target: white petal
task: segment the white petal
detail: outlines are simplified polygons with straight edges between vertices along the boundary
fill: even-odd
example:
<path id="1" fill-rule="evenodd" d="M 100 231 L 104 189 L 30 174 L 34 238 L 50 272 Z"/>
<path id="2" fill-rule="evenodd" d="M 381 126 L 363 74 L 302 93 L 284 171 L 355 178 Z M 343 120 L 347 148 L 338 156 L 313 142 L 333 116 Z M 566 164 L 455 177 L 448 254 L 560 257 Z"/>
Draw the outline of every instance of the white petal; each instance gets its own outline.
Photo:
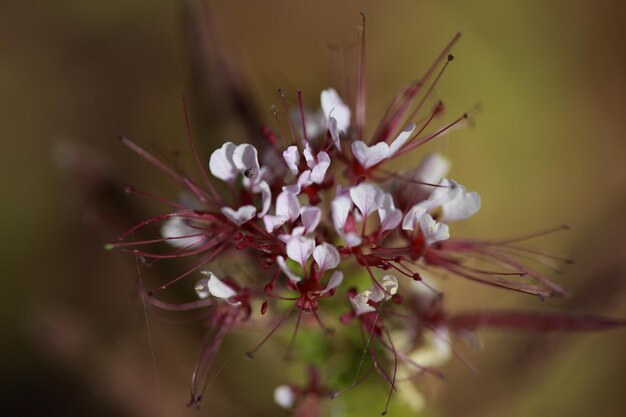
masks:
<path id="1" fill-rule="evenodd" d="M 395 207 L 391 194 L 384 193 L 381 202 L 381 206 L 378 211 L 381 223 L 380 227 L 382 231 L 392 230 L 396 228 L 402 220 L 402 211 L 396 208 Z"/>
<path id="2" fill-rule="evenodd" d="M 329 156 L 326 152 L 322 151 L 316 155 L 316 161 L 317 161 L 311 171 L 311 181 L 314 183 L 321 184 L 324 180 L 325 175 L 330 165 L 331 161 Z"/>
<path id="3" fill-rule="evenodd" d="M 262 211 L 258 215 L 259 219 L 260 218 L 264 217 L 268 212 L 271 205 L 271 191 L 269 186 L 267 182 L 262 181 L 254 187 L 255 192 L 261 192 L 262 200 Z"/>
<path id="4" fill-rule="evenodd" d="M 282 234 L 278 235 L 279 239 L 286 244 L 292 239 L 296 237 L 299 237 L 304 235 L 305 229 L 302 225 L 297 227 L 293 228 L 291 234 Z"/>
<path id="5" fill-rule="evenodd" d="M 329 88 L 321 92 L 321 96 L 320 98 L 322 111 L 327 122 L 331 116 L 336 120 L 337 128 L 341 133 L 346 133 L 350 125 L 351 112 L 349 108 L 342 100 L 335 89 Z"/>
<path id="6" fill-rule="evenodd" d="M 344 276 L 342 272 L 340 271 L 335 271 L 331 276 L 326 287 L 322 292 L 321 290 L 321 294 L 323 294 L 327 292 L 340 286 L 343 280 Z"/>
<path id="7" fill-rule="evenodd" d="M 287 275 L 288 279 L 295 283 L 300 282 L 301 278 L 290 270 L 287 265 L 285 259 L 281 256 L 277 256 L 276 260 L 278 265 L 285 275 Z"/>
<path id="8" fill-rule="evenodd" d="M 328 123 L 328 129 L 330 133 L 333 142 L 338 150 L 341 150 L 340 139 L 339 131 L 337 125 L 337 121 L 334 117 L 330 117 Z"/>
<path id="9" fill-rule="evenodd" d="M 286 247 L 287 256 L 301 265 L 305 266 L 308 259 L 312 254 L 315 248 L 315 242 L 313 239 L 301 237 L 291 239 L 287 244 Z"/>
<path id="10" fill-rule="evenodd" d="M 221 208 L 221 212 L 232 222 L 240 226 L 250 220 L 255 216 L 256 212 L 256 207 L 249 205 L 244 205 L 246 206 L 239 207 L 236 211 L 229 207 L 225 207 Z"/>
<path id="11" fill-rule="evenodd" d="M 415 128 L 415 124 L 411 124 L 402 132 L 398 136 L 391 144 L 389 150 L 389 156 L 393 155 L 401 149 L 411 136 L 413 131 Z"/>
<path id="12" fill-rule="evenodd" d="M 233 154 L 233 162 L 236 168 L 248 178 L 256 178 L 259 174 L 260 168 L 257 155 L 257 151 L 255 147 L 249 144 L 241 144 L 236 147 Z"/>
<path id="13" fill-rule="evenodd" d="M 289 169 L 293 175 L 298 175 L 298 166 L 300 162 L 300 154 L 298 150 L 297 146 L 293 145 L 287 148 L 283 153 L 283 157 Z"/>
<path id="14" fill-rule="evenodd" d="M 420 202 L 411 208 L 404 217 L 402 225 L 403 230 L 414 230 L 421 216 L 426 213 L 428 209 L 424 202 Z"/>
<path id="15" fill-rule="evenodd" d="M 273 395 L 275 403 L 282 408 L 287 409 L 291 408 L 295 402 L 295 394 L 292 388 L 286 385 L 279 385 L 274 391 Z"/>
<path id="16" fill-rule="evenodd" d="M 435 242 L 440 241 L 447 240 L 449 237 L 449 229 L 447 224 L 441 223 L 437 223 L 427 212 L 421 216 L 419 220 L 420 228 L 424 237 L 426 244 L 429 245 Z"/>
<path id="17" fill-rule="evenodd" d="M 339 265 L 340 261 L 340 255 L 336 248 L 331 244 L 325 242 L 317 246 L 316 246 L 313 252 L 313 257 L 319 268 L 320 272 L 335 268 Z"/>
<path id="18" fill-rule="evenodd" d="M 208 291 L 215 297 L 223 299 L 228 299 L 236 295 L 237 293 L 235 290 L 223 282 L 212 273 L 207 271 L 206 273 L 209 277 L 207 284 Z"/>
<path id="19" fill-rule="evenodd" d="M 296 195 L 288 191 L 282 191 L 278 196 L 276 200 L 276 216 L 282 216 L 287 217 L 291 222 L 295 221 L 298 217 L 300 213 L 300 205 Z"/>
<path id="20" fill-rule="evenodd" d="M 345 224 L 349 214 L 352 209 L 353 205 L 352 200 L 349 196 L 344 194 L 345 195 L 339 195 L 334 198 L 331 204 L 331 211 L 332 215 L 333 223 L 337 232 L 343 231 Z"/>
<path id="21" fill-rule="evenodd" d="M 463 220 L 472 216 L 479 211 L 481 204 L 480 196 L 475 192 L 467 192 L 464 187 L 460 186 L 462 191 L 458 193 L 455 198 L 447 202 L 442 205 L 443 212 L 442 221 L 447 223 L 447 222 Z"/>
<path id="22" fill-rule="evenodd" d="M 450 169 L 450 161 L 436 151 L 427 155 L 423 158 L 414 175 L 415 180 L 431 184 L 438 184 L 444 177 Z"/>
<path id="23" fill-rule="evenodd" d="M 380 282 L 380 288 L 378 285 L 374 284 L 371 289 L 370 301 L 379 302 L 383 300 L 389 300 L 392 296 L 396 294 L 398 289 L 398 283 L 397 278 L 393 275 L 384 276 Z"/>
<path id="24" fill-rule="evenodd" d="M 231 142 L 227 142 L 222 145 L 222 147 L 214 151 L 210 156 L 209 165 L 210 172 L 216 177 L 225 181 L 231 181 L 239 174 L 233 162 L 233 156 L 236 146 Z"/>
<path id="25" fill-rule="evenodd" d="M 346 234 L 342 234 L 342 237 L 344 241 L 348 247 L 353 247 L 361 245 L 362 241 L 361 237 L 355 233 L 351 232 L 350 232 Z"/>
<path id="26" fill-rule="evenodd" d="M 182 217 L 174 216 L 176 217 L 171 217 L 166 220 L 161 227 L 160 232 L 161 236 L 165 239 L 167 244 L 176 248 L 190 248 L 202 242 L 204 238 L 201 234 L 202 232 L 186 223 Z M 186 236 L 195 236 L 193 237 L 184 237 Z"/>
<path id="27" fill-rule="evenodd" d="M 351 144 L 353 154 L 354 156 L 363 168 L 367 169 L 376 165 L 390 156 L 390 149 L 388 144 L 384 142 L 379 142 L 371 147 L 367 145 L 362 141 L 356 141 Z"/>
<path id="28" fill-rule="evenodd" d="M 354 204 L 360 210 L 362 215 L 366 217 L 373 212 L 379 209 L 381 206 L 383 194 L 381 189 L 378 187 L 368 183 L 362 183 L 356 186 L 355 186 L 350 189 L 350 196 Z"/>
<path id="29" fill-rule="evenodd" d="M 194 287 L 194 289 L 197 295 L 200 299 L 207 299 L 210 294 L 210 292 L 208 288 L 208 283 L 209 279 L 208 278 L 204 278 L 200 280 L 199 280 Z"/>
<path id="30" fill-rule="evenodd" d="M 421 366 L 426 367 L 439 367 L 447 363 L 452 356 L 451 343 L 449 339 L 449 331 L 445 328 L 437 328 L 432 331 L 425 332 L 423 344 L 416 350 L 409 355 L 410 359 Z"/>
<path id="31" fill-rule="evenodd" d="M 315 165 L 316 161 L 311 148 L 307 142 L 304 149 L 303 154 L 307 163 L 308 168 L 313 168 Z"/>
<path id="32" fill-rule="evenodd" d="M 353 297 L 350 300 L 355 310 L 357 316 L 367 313 L 371 312 L 376 311 L 376 308 L 368 304 L 370 298 L 371 292 L 367 290 L 357 294 Z"/>
<path id="33" fill-rule="evenodd" d="M 321 219 L 321 209 L 318 207 L 312 206 L 308 206 L 301 209 L 300 214 L 301 220 L 306 234 L 313 232 L 319 224 Z"/>
<path id="34" fill-rule="evenodd" d="M 312 184 L 311 177 L 311 170 L 304 170 L 300 175 L 297 180 L 297 184 L 293 184 L 288 186 L 283 186 L 283 191 L 287 191 L 298 196 L 303 188 L 308 186 Z"/>
<path id="35" fill-rule="evenodd" d="M 263 217 L 263 221 L 267 232 L 270 233 L 274 232 L 274 231 L 285 223 L 288 219 L 286 216 L 282 216 L 266 215 Z"/>

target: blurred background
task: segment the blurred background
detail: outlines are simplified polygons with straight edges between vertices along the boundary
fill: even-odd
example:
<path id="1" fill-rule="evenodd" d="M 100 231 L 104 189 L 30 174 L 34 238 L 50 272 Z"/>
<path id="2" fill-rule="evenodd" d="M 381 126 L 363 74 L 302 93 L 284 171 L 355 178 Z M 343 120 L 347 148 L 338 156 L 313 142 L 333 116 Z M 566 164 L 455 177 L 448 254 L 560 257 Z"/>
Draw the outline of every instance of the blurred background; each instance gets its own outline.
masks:
<path id="1" fill-rule="evenodd" d="M 456 236 L 504 238 L 567 223 L 573 230 L 532 241 L 531 245 L 572 256 L 576 263 L 555 279 L 573 293 L 569 298 L 545 302 L 456 280 L 441 283 L 452 312 L 487 306 L 561 310 L 626 317 L 626 139 L 626 50 L 626 7 L 620 2 L 555 1 L 545 2 L 473 1 L 212 1 L 18 1 L 0 1 L 0 87 L 3 199 L 1 220 L 4 236 L 0 322 L 1 416 L 43 415 L 52 416 L 287 416 L 270 400 L 273 387 L 285 381 L 280 355 L 267 348 L 253 362 L 242 359 L 250 340 L 232 337 L 223 348 L 221 372 L 212 381 L 202 409 L 186 409 L 190 374 L 204 329 L 200 323 L 176 321 L 148 311 L 158 372 L 155 376 L 141 300 L 137 297 L 134 259 L 104 250 L 102 245 L 143 215 L 157 215 L 162 207 L 120 192 L 126 183 L 173 199 L 177 187 L 115 140 L 120 132 L 163 157 L 189 165 L 181 97 L 189 95 L 193 130 L 203 156 L 226 140 L 251 140 L 259 126 L 242 124 L 236 115 L 247 114 L 249 120 L 270 121 L 269 106 L 278 102 L 276 88 L 302 89 L 307 104 L 316 108 L 320 89 L 341 84 L 344 69 L 355 70 L 354 49 L 360 10 L 367 14 L 368 125 L 372 130 L 398 88 L 421 73 L 457 31 L 464 32 L 453 61 L 435 93 L 447 103 L 450 118 L 480 104 L 473 128 L 457 131 L 422 151 L 441 150 L 454 162 L 451 176 L 482 195 L 483 209 L 470 221 L 453 229 Z M 461 349 L 480 372 L 478 376 L 456 361 L 445 367 L 446 381 L 425 381 L 423 389 L 429 400 L 424 416 L 622 416 L 626 407 L 626 330 L 584 334 L 482 333 L 483 350 Z M 386 388 L 374 383 L 342 396 L 332 415 L 379 415 Z M 394 416 L 414 415 L 396 400 L 389 413 Z M 346 50 L 345 65 L 336 47 Z"/>

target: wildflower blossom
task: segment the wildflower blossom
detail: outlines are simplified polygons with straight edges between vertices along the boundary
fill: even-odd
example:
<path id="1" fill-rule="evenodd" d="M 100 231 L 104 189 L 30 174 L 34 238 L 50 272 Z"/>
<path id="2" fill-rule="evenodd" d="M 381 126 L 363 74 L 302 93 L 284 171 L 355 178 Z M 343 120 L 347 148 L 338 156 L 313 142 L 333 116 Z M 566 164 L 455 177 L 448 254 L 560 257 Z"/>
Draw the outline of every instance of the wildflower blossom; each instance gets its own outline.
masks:
<path id="1" fill-rule="evenodd" d="M 459 38 L 457 34 L 422 77 L 406 86 L 396 95 L 373 135 L 365 136 L 364 63 L 360 73 L 355 107 L 351 108 L 336 90 L 330 88 L 320 92 L 321 119 L 302 107 L 302 93 L 298 91 L 300 124 L 292 124 L 287 111 L 288 132 L 276 109 L 277 131 L 264 130 L 270 139 L 263 146 L 225 142 L 208 157 L 208 173 L 190 138 L 190 144 L 202 181 L 195 180 L 162 162 L 125 137 L 122 142 L 177 182 L 197 201 L 190 205 L 155 197 L 172 208 L 170 212 L 145 220 L 122 234 L 111 246 L 140 255 L 146 262 L 174 258 L 194 258 L 193 266 L 149 293 L 150 301 L 159 307 L 177 309 L 159 299 L 159 292 L 188 277 L 204 275 L 194 286 L 199 301 L 186 304 L 184 308 L 209 308 L 209 336 L 201 352 L 192 379 L 191 403 L 198 404 L 206 384 L 201 383 L 226 334 L 248 320 L 272 324 L 261 342 L 247 353 L 251 356 L 297 312 L 290 351 L 303 318 L 311 318 L 327 336 L 334 331 L 325 323 L 341 305 L 341 322 L 347 326 L 357 322 L 372 366 L 390 385 L 387 405 L 398 382 L 398 363 L 404 376 L 422 374 L 442 375 L 434 367 L 442 364 L 451 356 L 450 337 L 482 326 L 556 328 L 560 327 L 597 329 L 622 324 L 615 321 L 546 319 L 500 312 L 483 322 L 475 315 L 450 316 L 442 310 L 439 293 L 421 278 L 421 274 L 443 272 L 491 286 L 543 297 L 564 294 L 564 290 L 539 272 L 524 265 L 521 260 L 528 258 L 543 265 L 556 261 L 553 257 L 516 245 L 525 238 L 497 242 L 459 239 L 451 231 L 449 223 L 467 220 L 480 211 L 480 195 L 447 177 L 449 162 L 437 153 L 427 155 L 413 172 L 400 173 L 390 162 L 466 124 L 467 113 L 434 127 L 430 126 L 444 116 L 442 101 L 426 109 L 431 92 L 452 59 L 449 51 Z M 305 397 L 316 411 L 320 398 L 330 393 L 321 389 L 315 372 L 307 389 L 279 386 L 274 393 L 275 402 L 283 408 L 291 408 Z M 237 264 L 254 273 L 237 277 L 233 267 L 224 275 L 204 270 L 238 252 Z M 153 225 L 160 225 L 161 239 L 133 240 L 134 235 Z M 412 290 L 416 286 L 437 296 L 427 297 Z M 404 343 L 395 342 L 399 329 L 404 329 Z M 359 276 L 367 276 L 370 285 L 359 284 Z M 150 250 L 161 242 L 166 244 L 162 250 Z M 261 165 L 258 156 L 274 162 Z M 260 320 L 264 314 L 279 320 Z M 217 192 L 219 182 L 227 191 Z M 294 125 L 302 131 L 295 134 Z"/>

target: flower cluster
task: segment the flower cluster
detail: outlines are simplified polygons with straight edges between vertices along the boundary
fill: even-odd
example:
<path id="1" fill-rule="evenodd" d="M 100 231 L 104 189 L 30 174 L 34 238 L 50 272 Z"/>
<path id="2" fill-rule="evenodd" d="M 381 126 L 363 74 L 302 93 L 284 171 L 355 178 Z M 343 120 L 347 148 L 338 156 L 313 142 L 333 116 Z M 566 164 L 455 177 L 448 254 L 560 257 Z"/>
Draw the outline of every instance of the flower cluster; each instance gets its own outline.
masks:
<path id="1" fill-rule="evenodd" d="M 149 300 L 158 307 L 175 308 L 158 298 L 158 293 L 184 278 L 203 275 L 194 286 L 198 299 L 176 308 L 209 308 L 210 335 L 193 374 L 191 403 L 198 404 L 204 389 L 203 378 L 227 332 L 247 321 L 269 326 L 267 336 L 249 352 L 250 357 L 297 311 L 296 330 L 302 321 L 314 322 L 324 334 L 333 333 L 326 321 L 339 319 L 345 329 L 355 326 L 361 330 L 372 368 L 390 384 L 389 396 L 398 389 L 397 379 L 410 380 L 423 373 L 440 376 L 436 368 L 450 357 L 452 338 L 481 326 L 556 327 L 557 319 L 504 312 L 491 314 L 492 321 L 472 315 L 452 316 L 443 311 L 442 297 L 430 275 L 451 274 L 479 283 L 542 297 L 564 293 L 562 289 L 537 271 L 522 264 L 524 258 L 552 268 L 561 260 L 516 245 L 521 239 L 496 242 L 454 238 L 449 225 L 475 215 L 481 207 L 480 195 L 448 177 L 449 161 L 437 152 L 426 155 L 419 164 L 402 173 L 398 159 L 467 123 L 467 113 L 435 128 L 431 126 L 446 115 L 442 101 L 427 107 L 433 87 L 452 59 L 449 53 L 458 36 L 444 50 L 424 76 L 400 89 L 373 135 L 365 137 L 364 86 L 360 79 L 355 107 L 351 108 L 333 88 L 321 91 L 319 111 L 305 109 L 298 90 L 299 107 L 294 115 L 281 118 L 275 109 L 277 130 L 264 129 L 262 145 L 225 143 L 208 158 L 208 172 L 191 143 L 201 177 L 200 182 L 165 164 L 126 138 L 121 141 L 179 183 L 186 192 L 179 202 L 157 198 L 171 207 L 172 211 L 146 220 L 123 233 L 111 246 L 121 248 L 149 260 L 194 257 L 193 266 L 149 293 Z M 314 380 L 306 390 L 284 385 L 276 389 L 275 400 L 281 407 L 311 407 L 324 396 L 338 396 L 320 385 L 318 371 L 311 371 Z M 150 225 L 159 225 L 161 238 L 135 241 L 129 238 Z M 222 264 L 234 260 L 247 273 L 241 274 Z M 145 249 L 161 242 L 170 246 L 166 252 Z M 418 407 L 418 393 L 407 397 Z"/>

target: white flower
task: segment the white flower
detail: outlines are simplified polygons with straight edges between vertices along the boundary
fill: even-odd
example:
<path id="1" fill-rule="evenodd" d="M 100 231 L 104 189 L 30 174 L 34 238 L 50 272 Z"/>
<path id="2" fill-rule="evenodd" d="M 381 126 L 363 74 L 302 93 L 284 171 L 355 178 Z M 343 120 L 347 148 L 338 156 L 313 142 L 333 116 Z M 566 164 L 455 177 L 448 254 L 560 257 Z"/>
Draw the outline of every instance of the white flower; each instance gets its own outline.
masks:
<path id="1" fill-rule="evenodd" d="M 350 300 L 354 308 L 356 315 L 359 316 L 363 314 L 371 312 L 376 311 L 376 308 L 368 304 L 369 299 L 372 291 L 366 290 L 359 293 L 354 296 Z"/>
<path id="2" fill-rule="evenodd" d="M 375 284 L 368 290 L 363 291 L 354 296 L 350 300 L 355 310 L 356 316 L 375 311 L 377 310 L 367 302 L 369 301 L 378 302 L 385 300 L 386 301 L 398 292 L 398 283 L 397 278 L 393 275 L 388 275 L 383 277 L 379 284 Z"/>
<path id="3" fill-rule="evenodd" d="M 249 205 L 245 205 L 235 210 L 229 207 L 222 207 L 221 212 L 232 222 L 239 226 L 240 226 L 253 218 L 256 214 L 256 207 Z"/>
<path id="4" fill-rule="evenodd" d="M 201 231 L 189 225 L 182 217 L 174 216 L 166 220 L 163 224 L 160 230 L 160 234 L 166 241 L 170 245 L 176 248 L 190 248 L 202 242 L 204 238 L 203 236 L 198 236 L 201 232 Z"/>
<path id="5" fill-rule="evenodd" d="M 426 245 L 429 245 L 438 241 L 443 241 L 449 239 L 449 228 L 447 224 L 441 223 L 436 222 L 429 214 L 426 213 L 421 216 L 419 221 L 420 229 L 424 237 Z"/>
<path id="6" fill-rule="evenodd" d="M 410 138 L 412 133 L 415 128 L 415 124 L 411 124 L 402 132 L 398 136 L 390 145 L 384 142 L 379 142 L 371 146 L 369 146 L 362 141 L 356 141 L 352 143 L 352 151 L 354 156 L 363 168 L 367 169 L 376 165 L 382 161 L 391 157 L 397 153 L 405 144 Z"/>
<path id="7" fill-rule="evenodd" d="M 195 290 L 199 298 L 203 299 L 208 298 L 209 295 L 225 300 L 234 306 L 237 306 L 241 304 L 240 302 L 230 302 L 229 299 L 237 295 L 237 292 L 218 278 L 211 271 L 201 271 L 202 274 L 210 277 L 208 278 L 203 278 L 195 285 Z"/>
<path id="8" fill-rule="evenodd" d="M 396 294 L 398 289 L 398 283 L 397 278 L 393 275 L 388 275 L 383 277 L 379 284 L 381 285 L 379 286 L 375 284 L 369 289 L 371 293 L 369 299 L 375 302 L 379 302 L 383 300 L 389 300 L 392 296 Z"/>
<path id="9" fill-rule="evenodd" d="M 318 272 L 321 276 L 327 270 L 336 268 L 340 262 L 340 256 L 336 248 L 332 245 L 325 242 L 319 245 L 315 246 L 315 240 L 300 236 L 291 236 L 286 239 L 286 249 L 288 257 L 301 265 L 303 270 L 306 266 L 307 261 L 312 255 L 318 267 Z M 277 256 L 277 264 L 292 282 L 299 282 L 302 278 L 290 270 L 285 259 L 281 256 Z M 323 292 L 327 292 L 339 285 L 343 279 L 343 274 L 336 271 L 332 276 L 327 287 Z"/>
<path id="10" fill-rule="evenodd" d="M 444 179 L 439 183 L 439 187 L 435 188 L 428 199 L 417 204 L 408 211 L 403 221 L 403 229 L 408 230 L 414 230 L 415 226 L 419 223 L 422 216 L 431 211 L 440 207 L 442 211 L 441 221 L 444 223 L 467 219 L 479 211 L 481 203 L 480 196 L 475 192 L 468 192 L 466 188 L 452 180 L 448 179 Z"/>
<path id="11" fill-rule="evenodd" d="M 336 90 L 329 88 L 330 89 L 323 90 L 320 97 L 322 112 L 329 126 L 331 116 L 335 121 L 336 129 L 340 132 L 345 134 L 348 130 L 350 125 L 351 113 L 350 109 L 341 99 Z"/>
<path id="12" fill-rule="evenodd" d="M 281 385 L 276 387 L 273 394 L 274 400 L 275 403 L 282 408 L 287 409 L 291 408 L 295 402 L 296 396 L 292 388 L 286 385 Z"/>

